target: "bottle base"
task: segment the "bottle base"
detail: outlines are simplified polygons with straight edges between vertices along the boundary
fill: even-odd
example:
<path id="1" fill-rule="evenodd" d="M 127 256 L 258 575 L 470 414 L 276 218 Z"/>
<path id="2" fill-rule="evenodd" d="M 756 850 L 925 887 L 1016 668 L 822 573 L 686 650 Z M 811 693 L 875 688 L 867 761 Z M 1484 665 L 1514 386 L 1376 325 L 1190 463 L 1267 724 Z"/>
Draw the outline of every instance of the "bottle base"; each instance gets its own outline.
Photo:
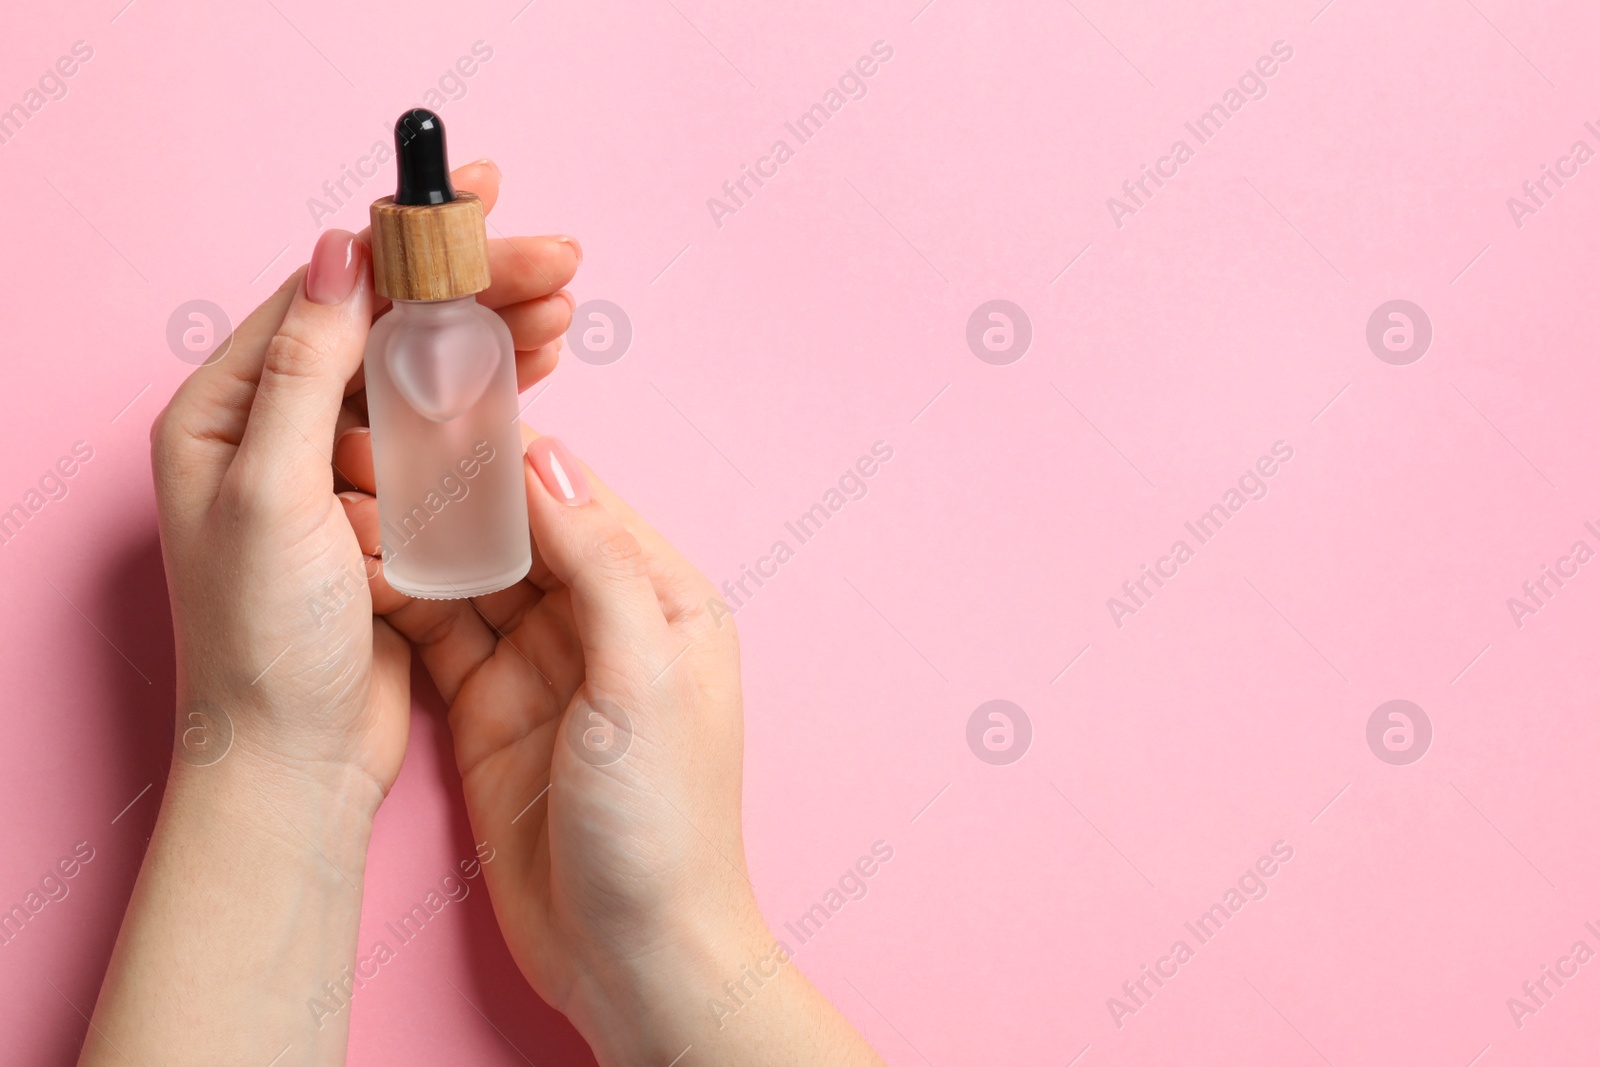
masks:
<path id="1" fill-rule="evenodd" d="M 488 595 L 509 588 L 526 578 L 532 564 L 531 557 L 517 568 L 488 579 L 473 582 L 469 584 L 416 582 L 386 574 L 389 585 L 396 591 L 416 599 L 439 600 L 459 600 Z"/>

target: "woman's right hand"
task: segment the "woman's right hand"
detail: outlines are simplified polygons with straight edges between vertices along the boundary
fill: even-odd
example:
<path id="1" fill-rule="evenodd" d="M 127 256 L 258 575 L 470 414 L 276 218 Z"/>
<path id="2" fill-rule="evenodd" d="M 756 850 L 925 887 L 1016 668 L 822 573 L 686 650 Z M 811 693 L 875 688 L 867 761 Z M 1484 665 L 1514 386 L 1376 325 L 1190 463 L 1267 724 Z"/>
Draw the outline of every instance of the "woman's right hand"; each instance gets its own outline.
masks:
<path id="1" fill-rule="evenodd" d="M 388 587 L 379 564 L 369 565 L 374 609 L 416 646 L 447 704 L 469 814 L 476 838 L 494 851 L 483 871 L 502 931 L 524 975 L 543 998 L 568 1015 L 604 1063 L 668 1063 L 685 1051 L 682 1067 L 697 1063 L 808 1062 L 879 1062 L 787 959 L 762 921 L 746 871 L 741 829 L 742 717 L 737 638 L 730 613 L 707 580 L 555 440 L 525 431 L 524 471 L 535 560 L 526 581 L 472 601 L 411 600 Z M 345 498 L 364 553 L 379 552 L 369 435 L 343 437 L 334 460 L 365 494 Z M 727 982 L 743 983 L 741 996 L 729 995 Z"/>

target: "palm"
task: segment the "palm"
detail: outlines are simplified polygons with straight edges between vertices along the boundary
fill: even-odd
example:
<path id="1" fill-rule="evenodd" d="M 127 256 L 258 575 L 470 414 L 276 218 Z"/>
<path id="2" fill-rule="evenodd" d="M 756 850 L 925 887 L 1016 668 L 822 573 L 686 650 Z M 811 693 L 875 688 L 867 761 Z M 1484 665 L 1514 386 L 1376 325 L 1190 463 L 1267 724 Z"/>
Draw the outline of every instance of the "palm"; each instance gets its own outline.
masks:
<path id="1" fill-rule="evenodd" d="M 533 577 L 509 589 L 470 601 L 405 601 L 386 618 L 414 643 L 449 706 L 449 717 L 467 808 L 477 841 L 494 849 L 484 868 L 503 931 L 532 986 L 552 1003 L 562 1005 L 573 981 L 571 938 L 593 926 L 579 902 L 614 894 L 638 851 L 636 834 L 649 825 L 637 812 L 621 810 L 611 777 L 598 775 L 561 741 L 562 727 L 585 698 L 585 665 L 567 590 L 554 581 L 536 558 Z M 373 584 L 380 611 L 393 596 L 380 576 Z M 597 832 L 597 828 L 621 826 L 635 832 Z"/>
<path id="2" fill-rule="evenodd" d="M 582 655 L 577 649 L 569 600 L 563 589 L 545 593 L 530 588 L 513 592 L 510 599 L 532 601 L 515 619 L 497 618 L 493 596 L 478 608 L 497 638 L 490 656 L 464 680 L 450 706 L 450 718 L 467 807 L 477 838 L 496 847 L 495 860 L 484 868 L 496 901 L 517 901 L 521 915 L 500 917 L 518 961 L 529 961 L 527 978 L 542 995 L 559 1004 L 571 976 L 562 972 L 558 961 L 569 956 L 556 948 L 569 926 L 558 912 L 558 879 L 565 875 L 553 858 L 588 846 L 576 839 L 566 803 L 552 808 L 552 778 L 567 769 L 556 754 L 560 728 L 583 682 Z M 517 847 L 504 847 L 514 837 Z"/>

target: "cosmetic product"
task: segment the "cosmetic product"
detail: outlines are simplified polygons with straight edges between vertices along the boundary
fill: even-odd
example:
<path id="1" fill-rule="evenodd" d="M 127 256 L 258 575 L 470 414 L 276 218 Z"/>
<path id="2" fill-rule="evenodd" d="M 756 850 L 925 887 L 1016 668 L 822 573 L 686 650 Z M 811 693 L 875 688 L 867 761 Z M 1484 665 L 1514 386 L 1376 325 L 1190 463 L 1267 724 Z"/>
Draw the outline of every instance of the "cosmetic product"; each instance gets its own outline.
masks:
<path id="1" fill-rule="evenodd" d="M 478 303 L 475 295 L 490 285 L 484 214 L 479 198 L 451 186 L 443 125 L 433 112 L 418 108 L 401 115 L 393 131 L 399 175 L 397 193 L 371 204 L 371 242 L 376 293 L 394 303 L 373 325 L 363 359 L 380 521 L 384 575 L 392 588 L 413 598 L 454 599 L 483 595 L 508 587 L 526 576 L 532 561 L 517 405 L 515 354 L 510 330 L 498 315 Z"/>

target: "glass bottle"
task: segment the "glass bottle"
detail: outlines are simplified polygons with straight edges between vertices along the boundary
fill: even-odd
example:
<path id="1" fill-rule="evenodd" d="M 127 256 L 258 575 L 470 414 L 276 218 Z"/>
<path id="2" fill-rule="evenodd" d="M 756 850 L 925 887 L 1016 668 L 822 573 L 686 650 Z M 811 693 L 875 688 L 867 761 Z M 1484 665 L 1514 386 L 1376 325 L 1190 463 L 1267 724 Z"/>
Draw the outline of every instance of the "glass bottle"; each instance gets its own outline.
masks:
<path id="1" fill-rule="evenodd" d="M 453 599 L 482 595 L 508 587 L 527 576 L 532 560 L 517 409 L 515 354 L 510 331 L 499 316 L 478 303 L 474 294 L 489 286 L 485 223 L 477 196 L 456 192 L 450 184 L 442 124 L 434 113 L 419 108 L 404 114 L 394 128 L 400 178 L 398 192 L 371 205 L 375 290 L 394 304 L 373 326 L 363 358 L 385 574 L 391 587 L 414 598 Z"/>

